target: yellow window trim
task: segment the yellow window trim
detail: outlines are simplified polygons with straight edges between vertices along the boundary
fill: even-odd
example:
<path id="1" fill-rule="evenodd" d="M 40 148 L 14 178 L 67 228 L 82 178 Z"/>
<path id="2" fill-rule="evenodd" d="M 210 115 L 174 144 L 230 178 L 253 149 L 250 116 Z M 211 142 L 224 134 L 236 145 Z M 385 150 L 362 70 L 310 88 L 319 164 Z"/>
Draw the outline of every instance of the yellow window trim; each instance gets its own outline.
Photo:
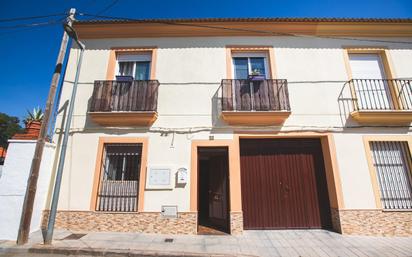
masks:
<path id="1" fill-rule="evenodd" d="M 229 79 L 233 79 L 233 76 L 232 72 L 233 68 L 232 59 L 232 53 L 256 52 L 261 53 L 266 53 L 268 57 L 269 72 L 271 80 L 276 78 L 276 69 L 274 59 L 274 50 L 273 46 L 257 45 L 227 45 L 226 48 L 226 78 Z"/>
<path id="2" fill-rule="evenodd" d="M 363 136 L 363 140 L 364 144 L 365 152 L 368 164 L 369 171 L 371 179 L 371 182 L 375 199 L 376 208 L 382 210 L 383 210 L 382 204 L 380 199 L 381 199 L 377 177 L 377 173 L 375 168 L 373 164 L 372 154 L 371 153 L 370 142 L 375 141 L 386 141 L 407 142 L 408 144 L 409 152 L 412 153 L 412 136 L 393 135 L 395 136 Z M 408 167 L 412 168 L 412 163 L 410 162 Z"/>
<path id="3" fill-rule="evenodd" d="M 150 79 L 153 80 L 155 79 L 156 70 L 157 52 L 157 47 L 155 46 L 146 46 L 142 47 L 114 47 L 110 49 L 109 57 L 106 75 L 106 80 L 113 80 L 115 79 L 116 59 L 116 55 L 119 53 L 142 53 L 146 52 L 151 53 L 150 74 Z"/>

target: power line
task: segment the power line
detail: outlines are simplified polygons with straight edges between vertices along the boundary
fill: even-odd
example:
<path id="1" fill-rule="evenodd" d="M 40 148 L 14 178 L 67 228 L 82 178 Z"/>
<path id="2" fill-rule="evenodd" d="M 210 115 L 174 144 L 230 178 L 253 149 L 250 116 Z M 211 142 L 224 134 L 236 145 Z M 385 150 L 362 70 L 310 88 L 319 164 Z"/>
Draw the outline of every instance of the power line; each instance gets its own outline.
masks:
<path id="1" fill-rule="evenodd" d="M 220 81 L 213 82 L 211 81 L 179 81 L 169 82 L 165 81 L 167 82 L 159 82 L 159 86 L 173 85 L 184 86 L 198 85 L 201 86 L 217 86 L 222 84 L 222 82 Z M 339 84 L 337 83 L 343 84 L 349 81 L 349 79 L 347 80 L 286 80 L 287 84 L 305 85 L 316 84 Z M 84 85 L 93 86 L 95 82 L 91 81 L 92 82 L 79 82 L 79 85 Z M 412 80 L 412 77 L 400 77 L 393 79 L 396 80 Z M 75 82 L 68 80 L 64 80 L 65 83 L 73 84 Z"/>
<path id="2" fill-rule="evenodd" d="M 0 26 L 0 29 L 9 29 L 22 28 L 33 27 L 44 26 L 58 23 L 62 22 L 63 19 L 59 19 L 57 20 L 53 20 L 42 22 L 26 24 L 19 24 L 7 26 Z"/>
<path id="3" fill-rule="evenodd" d="M 57 14 L 53 14 L 38 16 L 24 17 L 20 17 L 5 19 L 1 19 L 0 22 L 11 22 L 24 20 L 28 20 L 37 19 L 53 17 L 67 15 L 64 13 L 59 13 Z"/>
<path id="4" fill-rule="evenodd" d="M 366 42 L 386 43 L 407 44 L 412 44 L 412 42 L 404 41 L 379 40 L 370 39 L 366 39 L 346 37 L 323 36 L 319 35 L 308 35 L 291 33 L 283 32 L 279 32 L 260 30 L 251 29 L 231 28 L 222 26 L 218 26 L 195 24 L 191 24 L 168 21 L 155 20 L 150 22 L 169 25 L 183 26 L 216 29 L 246 32 L 250 32 L 270 35 L 273 36 L 291 36 L 295 37 L 316 38 L 325 38 L 337 40 L 346 40 Z M 87 16 L 106 19 L 130 21 L 144 22 L 148 20 L 135 19 L 131 18 L 119 17 L 107 16 L 97 15 L 85 13 L 80 13 L 79 16 Z"/>
<path id="5" fill-rule="evenodd" d="M 107 11 L 115 5 L 120 0 L 113 0 L 115 1 L 111 1 L 113 2 L 100 11 L 93 15 L 89 15 L 87 16 L 93 17 L 97 17 L 103 13 Z M 85 19 L 85 21 L 91 20 L 93 18 L 88 18 L 90 19 Z M 79 15 L 82 15 L 80 12 Z"/>
<path id="6" fill-rule="evenodd" d="M 410 130 L 412 126 L 404 125 L 363 125 L 341 126 L 328 126 L 306 125 L 285 125 L 281 126 L 277 125 L 269 126 L 237 126 L 236 128 L 240 130 L 246 130 L 245 133 L 254 131 L 257 129 L 269 132 L 269 131 L 278 130 L 284 133 L 303 132 L 317 132 L 321 133 L 328 132 L 345 133 L 345 130 L 352 130 L 368 128 L 385 129 L 399 129 L 404 128 Z M 202 132 L 233 129 L 233 126 L 222 126 L 218 127 L 210 126 L 192 127 L 182 127 L 178 128 L 174 127 L 153 127 L 147 130 L 140 127 L 116 127 L 117 130 L 130 131 L 142 130 L 148 133 L 164 133 L 187 134 L 193 134 Z M 95 128 L 71 127 L 69 133 L 73 134 L 76 133 L 85 133 L 106 130 L 112 130 L 114 127 L 100 128 Z M 60 128 L 55 128 L 55 134 L 61 134 L 62 132 Z M 288 128 L 285 130 L 279 130 L 282 128 Z"/>
<path id="7" fill-rule="evenodd" d="M 40 28 L 44 28 L 50 26 L 54 26 L 58 24 L 59 23 L 51 23 L 49 24 L 48 24 L 41 26 L 30 27 L 17 30 L 9 31 L 2 33 L 0 33 L 0 39 L 8 36 L 9 35 L 22 32 L 31 31 Z"/>
<path id="8" fill-rule="evenodd" d="M 40 28 L 44 28 L 50 26 L 54 26 L 60 24 L 65 18 L 57 20 L 54 21 L 51 21 L 45 24 L 35 26 L 31 26 L 25 27 L 21 29 L 17 29 L 21 27 L 16 27 L 16 29 L 18 30 L 13 30 L 1 33 L 0 34 L 0 39 L 3 38 L 4 38 L 12 34 L 29 31 L 34 30 Z"/>
<path id="9" fill-rule="evenodd" d="M 111 8 L 118 3 L 119 0 L 113 0 L 109 5 L 97 13 L 96 14 L 96 15 L 100 15 L 107 11 Z"/>

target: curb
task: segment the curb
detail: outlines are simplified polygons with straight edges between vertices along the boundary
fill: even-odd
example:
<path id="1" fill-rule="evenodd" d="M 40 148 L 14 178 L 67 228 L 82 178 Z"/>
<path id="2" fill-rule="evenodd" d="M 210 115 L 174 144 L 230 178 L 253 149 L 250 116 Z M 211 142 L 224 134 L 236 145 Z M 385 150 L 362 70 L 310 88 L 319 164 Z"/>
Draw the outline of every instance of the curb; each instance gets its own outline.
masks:
<path id="1" fill-rule="evenodd" d="M 116 257 L 176 257 L 180 256 L 189 257 L 233 257 L 237 256 L 248 257 L 252 257 L 252 255 L 239 255 L 223 254 L 201 253 L 179 252 L 174 252 L 142 250 L 136 250 L 116 249 L 94 248 L 83 248 L 61 247 L 56 248 L 52 247 L 34 246 L 30 248 L 19 248 L 15 247 L 5 248 L 0 248 L 0 255 L 5 254 L 27 254 L 31 253 L 36 254 L 64 255 L 68 256 L 73 255 L 99 256 Z"/>

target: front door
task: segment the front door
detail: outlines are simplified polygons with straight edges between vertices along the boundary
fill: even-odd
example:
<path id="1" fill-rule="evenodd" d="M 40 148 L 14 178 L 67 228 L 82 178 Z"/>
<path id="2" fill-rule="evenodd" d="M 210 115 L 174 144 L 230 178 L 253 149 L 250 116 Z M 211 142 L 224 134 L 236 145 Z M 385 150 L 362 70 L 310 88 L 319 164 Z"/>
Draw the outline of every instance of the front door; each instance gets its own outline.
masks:
<path id="1" fill-rule="evenodd" d="M 200 232 L 204 231 L 204 227 L 208 228 L 207 231 L 211 231 L 215 230 L 219 231 L 228 232 L 229 228 L 228 224 L 229 218 L 228 211 L 228 157 L 227 148 L 199 148 L 198 154 L 199 158 L 199 220 Z"/>
<path id="2" fill-rule="evenodd" d="M 222 155 L 218 155 L 210 158 L 209 181 L 208 180 L 209 194 L 209 218 L 212 223 L 217 227 L 225 228 L 227 224 L 227 160 L 226 156 Z"/>

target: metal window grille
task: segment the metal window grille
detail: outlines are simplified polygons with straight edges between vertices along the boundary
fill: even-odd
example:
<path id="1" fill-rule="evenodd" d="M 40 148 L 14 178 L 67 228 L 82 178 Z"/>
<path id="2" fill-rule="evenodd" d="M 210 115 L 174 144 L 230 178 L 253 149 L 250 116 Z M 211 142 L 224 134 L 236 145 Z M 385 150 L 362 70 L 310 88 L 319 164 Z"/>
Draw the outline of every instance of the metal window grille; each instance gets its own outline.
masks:
<path id="1" fill-rule="evenodd" d="M 373 163 L 377 173 L 377 178 L 380 189 L 381 201 L 384 209 L 412 209 L 411 167 L 410 168 L 411 158 L 411 154 L 410 154 L 407 142 L 387 141 L 375 141 L 370 143 L 373 159 Z"/>
<path id="2" fill-rule="evenodd" d="M 97 203 L 97 211 L 113 211 L 124 212 L 137 211 L 137 205 L 140 167 L 141 163 L 141 144 L 105 144 L 104 149 L 100 180 Z"/>

